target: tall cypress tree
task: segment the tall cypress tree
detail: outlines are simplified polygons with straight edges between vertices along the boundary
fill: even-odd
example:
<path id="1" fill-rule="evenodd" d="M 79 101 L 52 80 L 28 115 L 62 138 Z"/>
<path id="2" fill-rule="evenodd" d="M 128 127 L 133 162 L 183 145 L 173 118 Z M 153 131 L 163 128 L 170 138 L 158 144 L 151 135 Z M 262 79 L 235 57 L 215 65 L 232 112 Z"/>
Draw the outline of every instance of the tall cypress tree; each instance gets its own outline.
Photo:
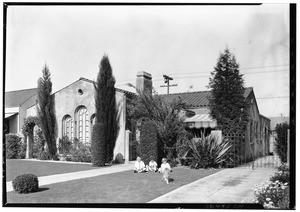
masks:
<path id="1" fill-rule="evenodd" d="M 113 157 L 113 153 L 115 145 L 119 130 L 118 111 L 118 106 L 116 102 L 115 89 L 115 79 L 112 74 L 112 69 L 107 55 L 104 55 L 101 60 L 99 67 L 99 71 L 95 85 L 94 83 L 95 91 L 95 96 L 96 118 L 96 123 L 93 130 L 92 143 L 92 161 L 93 165 L 98 166 L 104 166 L 106 162 L 112 161 Z"/>
<path id="2" fill-rule="evenodd" d="M 209 87 L 212 88 L 212 96 L 210 99 L 210 113 L 213 118 L 217 120 L 217 124 L 219 129 L 223 130 L 223 132 L 230 132 L 241 133 L 245 132 L 248 119 L 246 110 L 248 106 L 248 102 L 246 100 L 244 96 L 245 89 L 243 75 L 240 74 L 239 69 L 239 65 L 236 61 L 235 56 L 226 48 L 224 52 L 220 54 L 214 71 L 211 73 L 212 77 L 210 78 Z"/>
<path id="3" fill-rule="evenodd" d="M 57 134 L 56 136 L 57 128 L 56 124 L 55 105 L 54 98 L 51 94 L 52 90 L 52 84 L 51 80 L 50 73 L 48 66 L 47 67 L 46 63 L 42 71 L 42 77 L 38 79 L 38 84 L 37 93 L 39 106 L 38 109 L 38 117 L 40 125 L 40 126 L 44 135 L 46 143 L 48 147 L 48 151 L 52 159 L 55 159 L 57 155 L 56 140 Z"/>

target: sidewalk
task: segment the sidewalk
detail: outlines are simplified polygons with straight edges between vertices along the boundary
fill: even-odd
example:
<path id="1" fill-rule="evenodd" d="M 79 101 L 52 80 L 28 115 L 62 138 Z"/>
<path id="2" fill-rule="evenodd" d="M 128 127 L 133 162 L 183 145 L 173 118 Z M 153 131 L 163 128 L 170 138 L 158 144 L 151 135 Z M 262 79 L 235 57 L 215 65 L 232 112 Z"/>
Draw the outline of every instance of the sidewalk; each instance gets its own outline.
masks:
<path id="1" fill-rule="evenodd" d="M 246 167 L 244 168 L 238 168 L 226 169 L 179 188 L 168 193 L 149 202 L 150 203 L 233 203 L 250 202 L 251 199 L 253 199 L 253 187 L 262 183 L 268 180 L 270 175 L 274 173 L 276 169 L 266 169 L 260 168 L 253 170 L 250 168 Z"/>
<path id="2" fill-rule="evenodd" d="M 50 184 L 63 182 L 80 179 L 85 178 L 93 177 L 101 175 L 109 174 L 130 170 L 132 169 L 132 164 L 128 163 L 130 164 L 123 164 L 100 168 L 91 170 L 74 172 L 61 174 L 51 175 L 42 177 L 38 177 L 39 182 L 39 186 L 47 185 Z M 7 192 L 13 191 L 12 182 L 11 180 L 10 182 L 6 182 L 7 190 Z"/>

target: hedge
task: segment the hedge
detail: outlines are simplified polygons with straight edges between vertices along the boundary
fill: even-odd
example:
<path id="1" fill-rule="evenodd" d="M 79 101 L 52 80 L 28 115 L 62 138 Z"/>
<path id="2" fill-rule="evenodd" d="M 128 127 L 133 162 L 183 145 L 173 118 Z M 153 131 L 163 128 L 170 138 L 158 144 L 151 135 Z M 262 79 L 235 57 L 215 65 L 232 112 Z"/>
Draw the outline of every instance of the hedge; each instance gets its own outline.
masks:
<path id="1" fill-rule="evenodd" d="M 21 147 L 22 143 L 21 141 L 21 137 L 15 134 L 6 134 L 5 140 L 6 142 L 6 158 L 9 159 L 15 159 L 19 158 L 19 154 L 21 151 Z"/>

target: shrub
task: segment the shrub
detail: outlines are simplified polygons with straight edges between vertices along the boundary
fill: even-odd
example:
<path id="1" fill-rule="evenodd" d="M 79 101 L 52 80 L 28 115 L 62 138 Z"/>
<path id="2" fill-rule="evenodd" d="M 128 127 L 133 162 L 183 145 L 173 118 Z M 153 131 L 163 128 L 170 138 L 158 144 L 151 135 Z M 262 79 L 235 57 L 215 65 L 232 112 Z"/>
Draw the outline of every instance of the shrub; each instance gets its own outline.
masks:
<path id="1" fill-rule="evenodd" d="M 7 134 L 5 138 L 6 142 L 6 158 L 9 159 L 15 159 L 19 157 L 19 154 L 21 150 L 21 137 L 15 134 Z"/>
<path id="2" fill-rule="evenodd" d="M 24 142 L 22 142 L 21 145 L 21 152 L 20 150 L 18 158 L 21 159 L 25 159 L 26 157 L 26 152 L 27 144 Z"/>
<path id="3" fill-rule="evenodd" d="M 72 143 L 67 136 L 65 136 L 59 139 L 59 152 L 64 155 L 70 154 L 69 153 L 72 147 Z"/>
<path id="4" fill-rule="evenodd" d="M 286 164 L 282 164 L 284 165 L 279 166 L 273 176 L 271 176 L 270 181 L 274 182 L 278 181 L 282 183 L 288 183 L 289 185 L 290 179 L 290 173 L 289 168 Z"/>
<path id="5" fill-rule="evenodd" d="M 45 139 L 43 133 L 41 129 L 39 129 L 36 131 L 36 135 L 34 136 L 33 153 L 33 157 L 36 158 L 40 158 L 41 152 L 45 151 L 44 146 L 45 148 L 45 142 L 46 144 Z"/>
<path id="6" fill-rule="evenodd" d="M 151 155 L 158 164 L 161 162 L 162 157 L 158 155 L 158 149 L 157 145 L 158 143 L 157 138 L 157 134 L 155 126 L 151 121 L 143 121 L 141 125 L 140 134 L 140 143 L 138 146 L 138 153 L 139 155 L 142 159 L 145 164 L 147 164 L 151 161 L 150 160 Z"/>
<path id="7" fill-rule="evenodd" d="M 285 123 L 277 124 L 275 128 L 275 129 L 277 136 L 275 139 L 276 140 L 275 145 L 275 151 L 278 155 L 282 163 L 286 163 L 287 161 L 287 131 L 289 128 L 289 124 Z"/>
<path id="8" fill-rule="evenodd" d="M 83 143 L 79 142 L 77 147 L 72 146 L 74 147 L 70 150 L 70 156 L 69 154 L 66 158 L 67 161 L 81 162 L 84 162 L 91 163 L 92 160 L 91 149 L 90 145 L 84 145 Z"/>
<path id="9" fill-rule="evenodd" d="M 37 158 L 40 160 L 50 160 L 51 158 L 50 154 L 46 151 L 45 150 L 40 152 L 39 153 Z"/>
<path id="10" fill-rule="evenodd" d="M 215 136 L 211 135 L 207 137 L 202 136 L 201 138 L 194 138 L 191 140 L 187 141 L 187 143 L 189 147 L 188 151 L 186 155 L 190 154 L 192 157 L 190 167 L 194 169 L 204 168 L 208 168 L 211 167 L 216 168 L 218 167 L 226 161 L 226 155 L 228 151 L 231 147 L 227 141 L 221 141 L 220 137 Z"/>
<path id="11" fill-rule="evenodd" d="M 273 182 L 271 181 L 267 181 L 267 182 L 262 184 L 260 187 L 256 186 L 254 190 L 255 200 L 254 198 L 253 202 L 258 203 L 262 205 L 266 208 L 279 209 L 288 209 L 289 205 L 289 187 L 286 183 L 282 183 L 278 181 Z"/>
<path id="12" fill-rule="evenodd" d="M 20 175 L 15 178 L 12 183 L 13 187 L 13 189 L 19 193 L 29 193 L 38 191 L 38 180 L 37 176 L 36 176 L 32 174 L 22 174 L 24 175 Z"/>

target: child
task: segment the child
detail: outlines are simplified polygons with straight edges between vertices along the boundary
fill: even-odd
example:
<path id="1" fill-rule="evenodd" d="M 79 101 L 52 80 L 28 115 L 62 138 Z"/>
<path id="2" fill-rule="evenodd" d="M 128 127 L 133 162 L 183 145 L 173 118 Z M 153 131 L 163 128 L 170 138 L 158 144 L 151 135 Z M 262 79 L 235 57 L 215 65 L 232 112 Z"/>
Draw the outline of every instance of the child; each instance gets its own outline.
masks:
<path id="1" fill-rule="evenodd" d="M 149 166 L 147 166 L 148 171 L 152 171 L 156 172 L 157 170 L 157 163 L 155 162 L 153 157 L 151 155 L 150 159 L 151 159 L 149 163 Z"/>
<path id="2" fill-rule="evenodd" d="M 137 161 L 135 162 L 134 169 L 134 173 L 137 173 L 146 172 L 146 170 L 145 165 L 143 161 L 142 162 L 140 157 L 137 157 Z"/>
<path id="3" fill-rule="evenodd" d="M 163 173 L 163 181 L 164 179 L 167 183 L 168 185 L 169 183 L 169 173 L 171 172 L 171 168 L 169 163 L 167 163 L 167 159 L 165 158 L 163 158 L 162 161 L 161 168 L 160 166 L 159 172 L 162 173 Z"/>

